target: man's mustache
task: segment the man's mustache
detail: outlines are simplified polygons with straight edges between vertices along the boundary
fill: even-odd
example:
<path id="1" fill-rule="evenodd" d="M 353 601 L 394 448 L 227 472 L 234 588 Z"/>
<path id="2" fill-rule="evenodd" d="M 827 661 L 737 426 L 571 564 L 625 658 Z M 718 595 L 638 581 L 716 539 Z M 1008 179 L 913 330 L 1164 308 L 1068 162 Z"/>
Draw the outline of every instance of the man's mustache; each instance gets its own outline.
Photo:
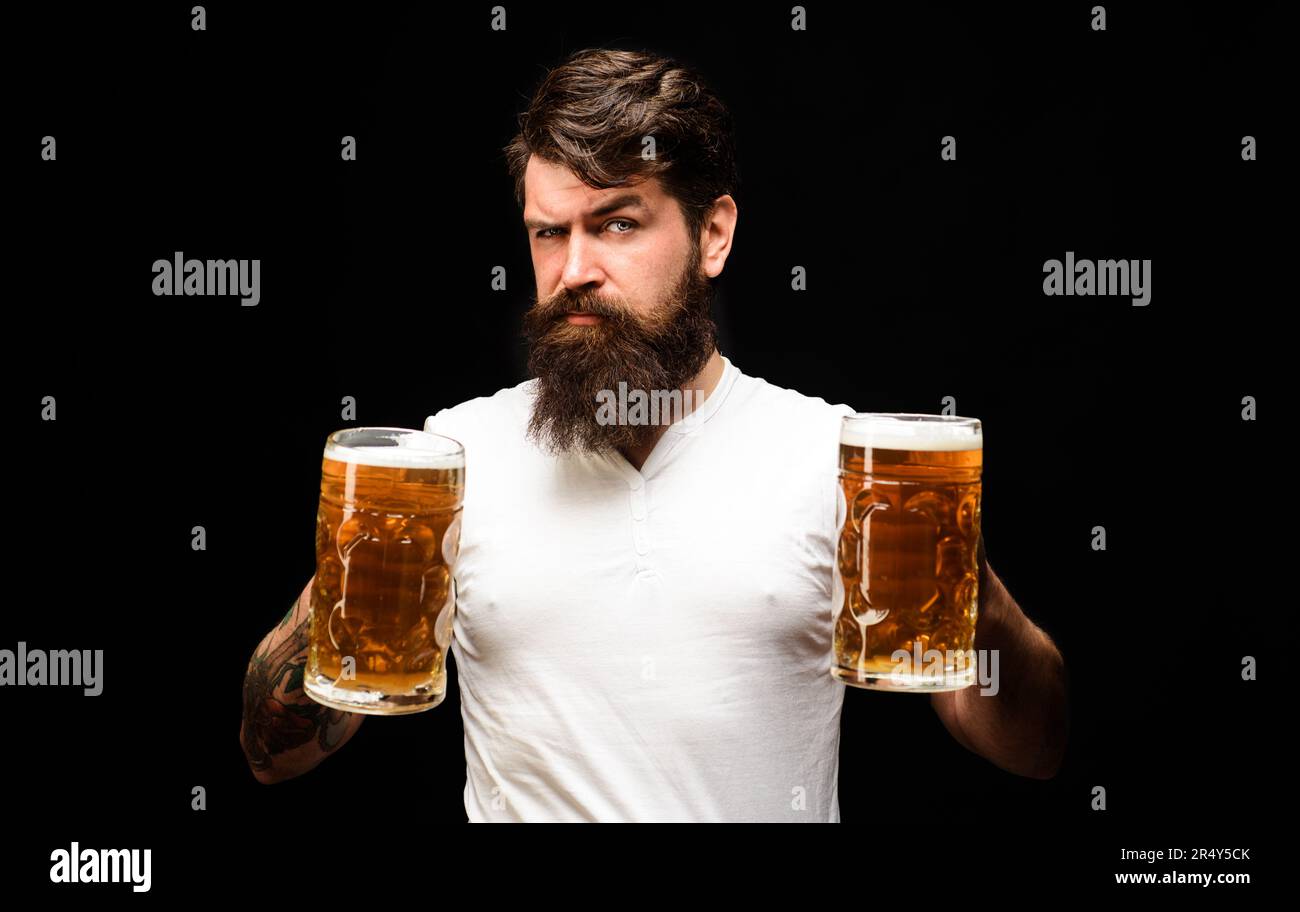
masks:
<path id="1" fill-rule="evenodd" d="M 605 299 L 590 295 L 574 295 L 567 293 L 561 293 L 539 302 L 534 308 L 537 316 L 548 321 L 561 318 L 568 313 L 578 313 L 596 315 L 617 320 L 628 319 L 630 309 Z"/>

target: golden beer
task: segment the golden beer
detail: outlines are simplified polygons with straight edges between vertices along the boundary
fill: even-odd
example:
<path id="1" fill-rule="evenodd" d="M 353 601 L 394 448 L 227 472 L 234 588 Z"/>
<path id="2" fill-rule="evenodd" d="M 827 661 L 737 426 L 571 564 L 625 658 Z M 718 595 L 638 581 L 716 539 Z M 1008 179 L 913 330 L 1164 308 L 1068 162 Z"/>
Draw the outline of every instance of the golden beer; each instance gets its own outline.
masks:
<path id="1" fill-rule="evenodd" d="M 346 711 L 385 715 L 418 712 L 439 705 L 445 694 L 445 657 L 450 646 L 455 608 L 453 572 L 458 550 L 465 468 L 463 448 L 455 440 L 426 432 L 396 428 L 355 428 L 331 433 L 324 449 L 316 538 L 317 571 L 311 595 L 308 660 L 304 675 L 304 691 L 317 702 Z"/>
<path id="2" fill-rule="evenodd" d="M 979 542 L 983 428 L 977 419 L 905 413 L 860 413 L 843 419 L 839 458 L 841 524 L 834 578 L 833 613 L 833 676 L 845 684 L 872 689 L 912 692 L 955 690 L 976 683 L 975 632 L 978 603 L 977 547 Z"/>

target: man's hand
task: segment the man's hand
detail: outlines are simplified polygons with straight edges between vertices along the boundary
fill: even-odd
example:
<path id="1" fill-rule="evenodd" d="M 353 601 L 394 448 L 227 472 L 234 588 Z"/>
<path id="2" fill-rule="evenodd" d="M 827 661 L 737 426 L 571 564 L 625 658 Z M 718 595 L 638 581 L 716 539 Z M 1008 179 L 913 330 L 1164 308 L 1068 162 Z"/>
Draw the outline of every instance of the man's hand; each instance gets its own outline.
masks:
<path id="1" fill-rule="evenodd" d="M 932 705 L 947 729 L 959 743 L 1003 769 L 1019 775 L 1047 779 L 1057 774 L 1064 756 L 1069 727 L 1068 678 L 1062 656 L 1051 639 L 1025 616 L 986 561 L 982 533 L 977 548 L 978 574 L 978 613 L 975 636 L 977 651 L 998 650 L 999 685 L 996 694 L 981 695 L 979 684 L 961 690 L 931 694 Z"/>

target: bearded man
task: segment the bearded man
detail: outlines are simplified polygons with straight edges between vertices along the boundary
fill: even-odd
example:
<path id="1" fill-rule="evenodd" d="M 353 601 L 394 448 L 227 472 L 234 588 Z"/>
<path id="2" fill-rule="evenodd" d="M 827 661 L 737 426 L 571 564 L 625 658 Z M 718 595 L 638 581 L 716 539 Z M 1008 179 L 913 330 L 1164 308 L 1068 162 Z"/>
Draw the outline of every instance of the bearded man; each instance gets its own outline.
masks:
<path id="1" fill-rule="evenodd" d="M 520 131 L 505 150 L 532 256 L 537 293 L 524 319 L 531 379 L 429 415 L 424 429 L 462 442 L 467 466 L 452 646 L 459 681 L 467 766 L 465 806 L 469 821 L 838 821 L 839 735 L 844 686 L 830 675 L 832 586 L 840 521 L 835 462 L 842 417 L 854 411 L 748 376 L 718 351 L 710 300 L 736 236 L 738 178 L 731 115 L 697 73 L 668 58 L 642 52 L 585 50 L 548 73 L 520 120 Z M 980 697 L 974 690 L 932 694 L 932 704 L 955 738 L 1009 772 L 1048 779 L 1059 767 L 1065 739 L 1064 669 L 1054 644 L 1021 613 L 980 552 L 979 644 L 1001 650 L 1001 695 Z M 259 779 L 270 783 L 308 770 L 352 735 L 364 716 L 318 708 L 321 737 L 285 750 L 251 726 L 245 742 Z M 619 388 L 648 396 L 680 393 L 685 413 L 665 409 L 656 423 L 599 408 Z"/>

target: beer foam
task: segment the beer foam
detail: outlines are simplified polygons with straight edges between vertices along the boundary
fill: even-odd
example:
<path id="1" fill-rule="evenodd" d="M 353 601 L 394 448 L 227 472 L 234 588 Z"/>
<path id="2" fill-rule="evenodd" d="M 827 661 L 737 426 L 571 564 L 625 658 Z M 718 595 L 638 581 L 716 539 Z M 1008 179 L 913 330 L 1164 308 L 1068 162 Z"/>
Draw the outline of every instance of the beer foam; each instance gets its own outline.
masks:
<path id="1" fill-rule="evenodd" d="M 848 417 L 843 421 L 841 439 L 842 444 L 867 448 L 922 451 L 956 451 L 982 449 L 982 427 L 978 422 L 971 424 L 974 419 L 909 413 L 882 413 L 869 416 L 861 415 Z"/>
<path id="2" fill-rule="evenodd" d="M 323 454 L 327 458 L 344 462 L 381 467 L 408 468 L 447 469 L 463 468 L 465 464 L 463 452 L 448 452 L 448 438 L 442 439 L 412 436 L 395 438 L 396 445 L 369 445 L 341 446 L 328 441 Z"/>

